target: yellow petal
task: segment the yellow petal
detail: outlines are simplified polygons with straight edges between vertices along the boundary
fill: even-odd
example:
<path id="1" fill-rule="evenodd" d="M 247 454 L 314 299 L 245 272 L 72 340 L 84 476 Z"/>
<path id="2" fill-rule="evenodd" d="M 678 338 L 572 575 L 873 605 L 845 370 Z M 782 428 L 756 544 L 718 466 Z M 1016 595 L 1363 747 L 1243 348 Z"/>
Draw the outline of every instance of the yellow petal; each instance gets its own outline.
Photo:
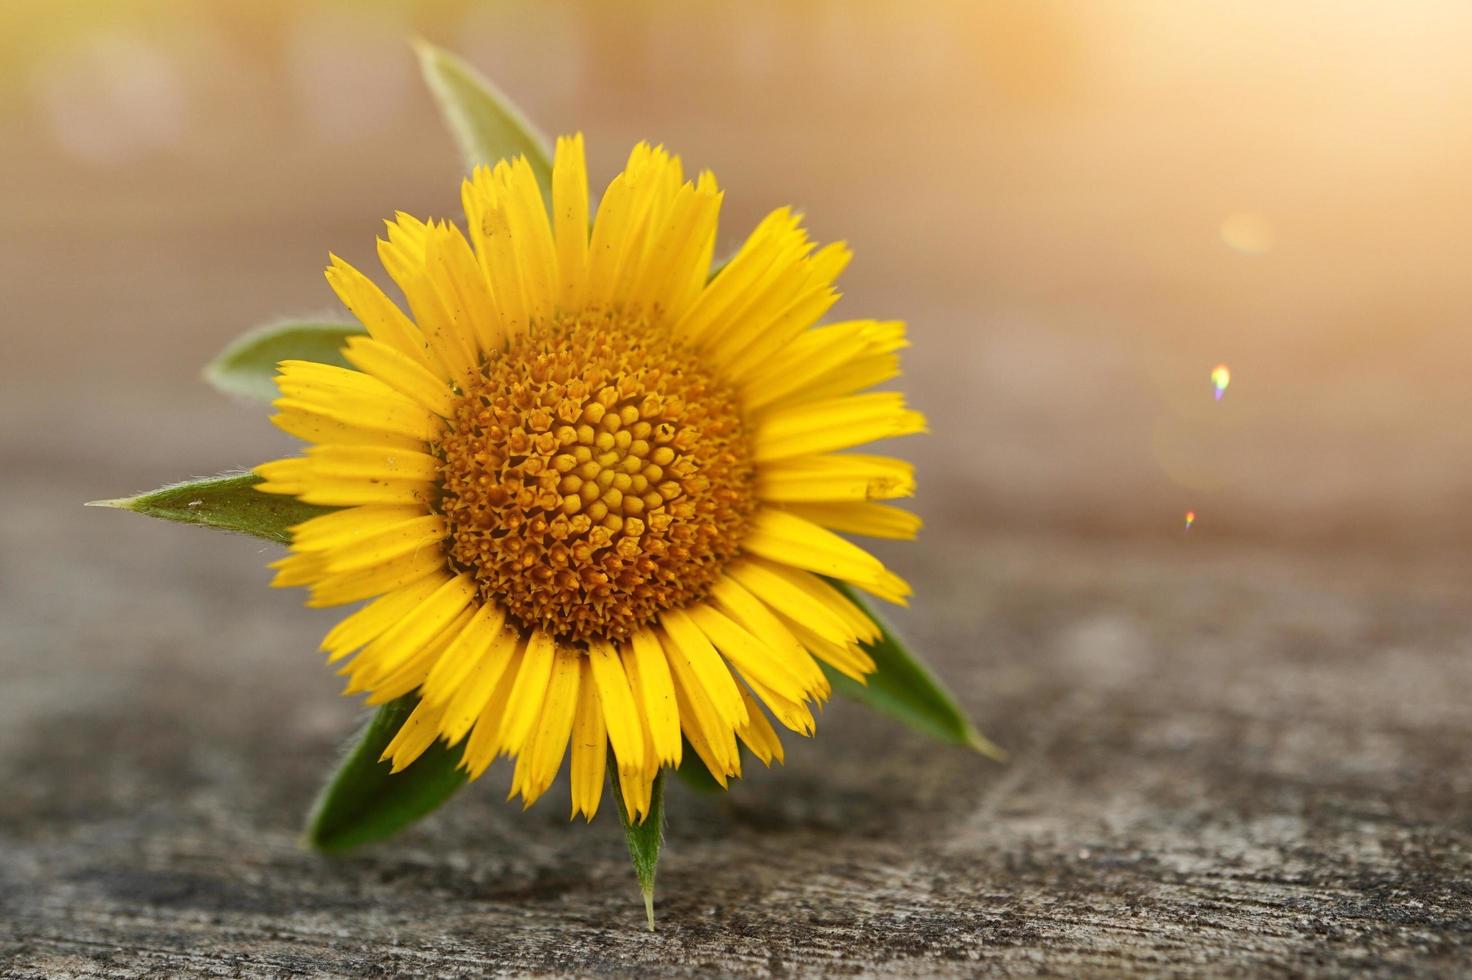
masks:
<path id="1" fill-rule="evenodd" d="M 471 602 L 475 594 L 474 581 L 463 572 L 443 584 L 406 615 L 402 621 L 378 637 L 360 653 L 356 668 L 367 671 L 368 683 L 372 685 L 372 679 L 386 675 L 423 648 L 428 641 L 456 618 Z"/>
<path id="2" fill-rule="evenodd" d="M 306 585 L 318 581 L 327 574 L 325 562 L 316 554 L 294 554 L 271 563 L 267 566 L 278 572 L 269 585 L 273 588 L 286 588 Z"/>
<path id="3" fill-rule="evenodd" d="M 856 454 L 800 456 L 766 463 L 759 468 L 757 492 L 762 499 L 780 502 L 826 502 L 878 500 L 911 496 L 915 487 L 913 466 L 893 458 Z"/>
<path id="4" fill-rule="evenodd" d="M 776 652 L 716 609 L 704 603 L 696 603 L 686 609 L 691 619 L 729 662 L 747 679 L 754 678 L 769 688 L 792 700 L 801 701 L 812 694 L 805 684 Z"/>
<path id="5" fill-rule="evenodd" d="M 626 301 L 648 309 L 658 304 L 671 321 L 678 319 L 705 281 L 714 245 L 717 215 L 721 197 L 710 177 L 697 184 L 688 182 L 679 188 L 670 202 L 650 226 L 644 254 L 628 291 Z"/>
<path id="6" fill-rule="evenodd" d="M 500 732 L 506 713 L 512 691 L 524 660 L 524 648 L 519 646 L 513 650 L 511 660 L 477 720 L 464 749 L 460 766 L 466 770 L 470 779 L 477 779 L 502 751 Z"/>
<path id="7" fill-rule="evenodd" d="M 448 379 L 449 375 L 430 353 L 427 343 L 421 332 L 376 285 L 359 271 L 335 255 L 330 255 L 331 264 L 326 271 L 327 280 L 344 305 L 363 325 L 372 337 L 418 363 L 441 379 Z"/>
<path id="8" fill-rule="evenodd" d="M 379 341 L 362 337 L 350 337 L 343 354 L 347 360 L 362 371 L 376 378 L 394 390 L 444 418 L 454 413 L 455 399 L 449 385 L 418 361 Z"/>
<path id="9" fill-rule="evenodd" d="M 505 618 L 505 609 L 496 602 L 482 602 L 476 610 L 472 620 L 450 645 L 427 676 L 421 695 L 422 699 L 439 704 L 447 703 L 459 690 L 463 681 L 481 662 L 487 652 L 501 634 Z"/>
<path id="10" fill-rule="evenodd" d="M 658 762 L 664 765 L 677 766 L 681 758 L 680 719 L 670 667 L 662 642 L 655 631 L 645 628 L 634 632 L 622 651 L 622 661 Z M 652 760 L 646 756 L 646 768 Z"/>
<path id="11" fill-rule="evenodd" d="M 323 551 L 354 543 L 424 515 L 423 507 L 362 506 L 339 510 L 313 518 L 290 528 L 293 549 L 299 551 Z"/>
<path id="12" fill-rule="evenodd" d="M 320 445 L 307 448 L 306 453 L 311 473 L 316 476 L 364 480 L 387 480 L 428 482 L 436 480 L 439 474 L 439 461 L 427 453 L 380 446 L 362 446 Z"/>
<path id="13" fill-rule="evenodd" d="M 754 693 L 766 704 L 778 721 L 790 730 L 806 736 L 811 736 L 815 730 L 815 723 L 810 709 L 804 703 L 790 699 L 764 686 L 759 682 L 748 678 L 747 681 Z"/>
<path id="14" fill-rule="evenodd" d="M 671 672 L 679 708 L 682 732 L 690 743 L 708 753 L 716 760 L 721 771 L 728 775 L 739 774 L 739 758 L 736 752 L 734 730 L 736 724 L 746 724 L 745 703 L 741 704 L 742 716 L 739 722 L 726 719 L 716 707 L 699 679 L 680 655 L 672 652 L 670 656 Z M 666 634 L 661 640 L 670 643 Z"/>
<path id="15" fill-rule="evenodd" d="M 517 246 L 518 264 L 522 286 L 522 295 L 530 318 L 537 320 L 550 316 L 554 310 L 557 288 L 556 253 L 548 217 L 547 206 L 530 165 L 523 156 L 509 162 L 503 175 L 508 218 L 513 239 Z"/>
<path id="16" fill-rule="evenodd" d="M 740 760 L 734 731 L 719 718 L 708 698 L 688 672 L 677 669 L 674 673 L 676 697 L 680 713 L 682 730 L 686 739 L 710 772 L 724 788 L 727 784 L 727 778 L 740 776 Z"/>
<path id="17" fill-rule="evenodd" d="M 609 744 L 604 718 L 590 658 L 583 658 L 580 669 L 579 698 L 573 726 L 571 776 L 572 819 L 582 812 L 590 822 L 596 813 L 601 799 Z"/>
<path id="18" fill-rule="evenodd" d="M 875 558 L 862 548 L 808 521 L 788 512 L 767 508 L 758 512 L 748 536 L 742 542 L 743 549 L 754 555 L 846 581 L 891 601 L 902 603 L 911 590 L 906 583 L 890 572 Z"/>
<path id="19" fill-rule="evenodd" d="M 435 441 L 442 430 L 442 420 L 433 413 L 384 387 L 392 398 L 364 394 L 356 392 L 318 388 L 278 399 L 273 404 L 280 414 L 291 420 L 300 415 L 315 416 L 327 421 L 339 423 L 343 430 L 368 430 L 423 443 Z M 355 443 L 358 439 L 349 436 L 345 438 L 326 438 L 313 441 Z"/>
<path id="20" fill-rule="evenodd" d="M 854 360 L 822 375 L 800 389 L 782 398 L 774 404 L 784 407 L 803 402 L 814 402 L 854 394 L 895 378 L 901 374 L 899 357 L 891 353 L 868 355 Z"/>
<path id="21" fill-rule="evenodd" d="M 676 331 L 695 345 L 714 345 L 739 325 L 755 305 L 764 301 L 771 305 L 787 302 L 794 288 L 789 281 L 812 246 L 800 226 L 800 218 L 788 208 L 780 208 L 765 217 L 734 256 L 704 289 L 677 323 Z"/>
<path id="22" fill-rule="evenodd" d="M 587 655 L 598 690 L 598 699 L 604 714 L 605 725 L 622 772 L 636 772 L 645 766 L 645 737 L 644 726 L 620 658 L 612 645 L 605 642 L 589 641 Z"/>
<path id="23" fill-rule="evenodd" d="M 728 566 L 727 574 L 769 606 L 789 619 L 805 623 L 815 632 L 839 643 L 846 643 L 858 637 L 840 614 L 800 587 L 783 574 L 784 565 L 745 559 Z"/>
<path id="24" fill-rule="evenodd" d="M 481 265 L 466 239 L 455 225 L 444 223 L 432 226 L 426 239 L 425 272 L 445 322 L 445 329 L 452 334 L 458 350 L 465 350 L 470 356 L 469 382 L 473 383 L 478 373 L 475 368 L 483 352 L 499 348 L 503 337 L 489 286 Z"/>
<path id="25" fill-rule="evenodd" d="M 542 704 L 555 657 L 556 645 L 552 637 L 540 630 L 535 630 L 526 638 L 524 652 L 501 727 L 499 738 L 502 750 L 510 754 L 519 754 L 531 734 Z"/>
<path id="26" fill-rule="evenodd" d="M 897 321 L 860 320 L 835 323 L 804 331 L 782 349 L 757 367 L 743 386 L 743 402 L 748 411 L 756 412 L 767 405 L 790 398 L 809 399 L 809 390 L 828 383 L 829 377 L 842 371 L 854 363 L 888 355 L 904 346 L 904 323 Z"/>
<path id="27" fill-rule="evenodd" d="M 462 194 L 471 222 L 471 230 L 481 267 L 489 284 L 496 310 L 499 330 L 503 337 L 514 337 L 525 331 L 529 322 L 528 309 L 518 265 L 518 249 L 514 236 L 504 178 L 506 163 L 477 167 Z"/>
<path id="28" fill-rule="evenodd" d="M 868 642 L 880 639 L 881 631 L 877 624 L 851 600 L 831 584 L 811 573 L 787 566 L 771 566 L 774 572 L 836 614 L 846 625 L 852 638 Z"/>
<path id="29" fill-rule="evenodd" d="M 447 369 L 448 379 L 462 385 L 468 384 L 477 374 L 476 343 L 472 332 L 464 323 L 456 323 L 450 310 L 446 309 L 431 277 L 431 271 L 426 265 L 426 248 L 431 232 L 430 226 L 402 213 L 388 227 L 389 241 L 379 240 L 379 257 L 402 291 L 435 359 Z"/>
<path id="30" fill-rule="evenodd" d="M 718 581 L 712 589 L 711 597 L 715 606 L 776 652 L 793 674 L 802 681 L 805 689 L 821 700 L 830 696 L 830 686 L 821 669 L 801 643 L 771 608 L 727 575 Z"/>
<path id="31" fill-rule="evenodd" d="M 624 802 L 631 819 L 635 823 L 641 823 L 649 813 L 653 782 L 658 772 L 658 767 L 646 768 L 639 773 L 619 777 L 619 785 Z"/>
<path id="32" fill-rule="evenodd" d="M 725 375 L 738 385 L 744 384 L 770 357 L 819 320 L 838 301 L 839 293 L 825 283 L 809 287 L 777 312 L 761 331 L 755 333 L 737 354 L 731 356 L 725 363 Z"/>
<path id="33" fill-rule="evenodd" d="M 892 438 L 927 431 L 923 414 L 905 408 L 903 396 L 896 392 L 873 392 L 775 408 L 760 416 L 753 436 L 755 460 L 759 463 L 802 455 L 831 452 L 886 438 Z"/>
<path id="34" fill-rule="evenodd" d="M 549 788 L 557 773 L 566 754 L 577 708 L 582 656 L 581 651 L 570 647 L 559 647 L 555 654 L 546 694 L 527 755 L 529 764 L 519 789 L 525 805 L 529 806 Z"/>
<path id="35" fill-rule="evenodd" d="M 349 694 L 364 690 L 372 690 L 366 701 L 370 705 L 381 705 L 408 694 L 420 687 L 428 672 L 450 642 L 462 630 L 471 617 L 472 611 L 467 608 L 405 661 L 386 675 L 376 675 L 369 664 L 355 662 L 339 673 L 348 673 L 351 681 L 344 693 Z"/>
<path id="36" fill-rule="evenodd" d="M 874 537 L 904 540 L 913 540 L 924 523 L 919 516 L 899 508 L 866 501 L 797 502 L 785 504 L 783 509 L 818 525 L 837 531 Z"/>
<path id="37" fill-rule="evenodd" d="M 819 636 L 798 622 L 786 621 L 786 625 L 814 656 L 859 683 L 867 683 L 867 676 L 877 669 L 874 660 L 856 643 L 838 644 L 827 638 Z"/>
<path id="38" fill-rule="evenodd" d="M 743 698 L 747 705 L 749 719 L 748 724 L 737 729 L 739 739 L 768 767 L 774 759 L 779 762 L 784 761 L 784 752 L 779 738 L 762 710 L 748 690 L 743 687 L 741 691 Z"/>
<path id="39" fill-rule="evenodd" d="M 329 632 L 322 642 L 321 649 L 329 654 L 329 663 L 336 661 L 375 639 L 404 619 L 415 608 L 452 577 L 448 573 L 437 576 L 431 575 L 403 588 L 387 593 L 341 621 Z"/>
<path id="40" fill-rule="evenodd" d="M 483 629 L 483 633 L 489 632 L 489 638 L 482 636 L 474 642 L 484 651 L 475 659 L 450 698 L 441 729 L 449 745 L 457 744 L 465 735 L 480 716 L 502 678 L 515 662 L 514 655 L 520 642 L 518 631 L 509 624 L 502 623 L 493 632 Z"/>
<path id="41" fill-rule="evenodd" d="M 666 647 L 672 671 L 677 681 L 684 677 L 706 695 L 725 726 L 732 728 L 745 721 L 745 710 L 738 688 L 727 667 L 714 647 L 685 611 L 671 608 L 661 613 L 660 620 L 665 635 L 673 644 Z"/>
<path id="42" fill-rule="evenodd" d="M 392 760 L 392 772 L 397 773 L 408 767 L 434 742 L 437 735 L 439 716 L 444 709 L 420 702 L 403 724 L 380 756 L 380 761 Z"/>
<path id="43" fill-rule="evenodd" d="M 663 765 L 679 765 L 684 746 L 680 739 L 680 706 L 674 695 L 674 682 L 663 643 L 656 631 L 645 628 L 635 631 L 619 651 L 628 678 L 645 736 L 643 771 L 656 770 Z"/>
<path id="44" fill-rule="evenodd" d="M 315 608 L 344 604 L 374 597 L 412 584 L 445 568 L 444 556 L 436 550 L 420 552 L 402 561 L 370 570 L 335 574 L 322 579 L 313 586 L 307 605 Z"/>
<path id="45" fill-rule="evenodd" d="M 589 222 L 588 183 L 582 133 L 568 137 L 560 137 L 557 141 L 553 172 L 553 216 L 556 244 L 558 279 L 558 300 L 564 312 L 581 309 L 586 282 Z"/>
<path id="46" fill-rule="evenodd" d="M 272 415 L 270 421 L 285 432 L 304 441 L 317 444 L 390 446 L 412 450 L 423 450 L 426 441 L 416 437 L 378 430 L 336 413 L 327 413 L 299 402 Z"/>
<path id="47" fill-rule="evenodd" d="M 418 517 L 355 543 L 319 553 L 326 564 L 327 571 L 334 574 L 363 570 L 397 561 L 422 550 L 438 550 L 447 533 L 444 518 L 432 514 Z"/>

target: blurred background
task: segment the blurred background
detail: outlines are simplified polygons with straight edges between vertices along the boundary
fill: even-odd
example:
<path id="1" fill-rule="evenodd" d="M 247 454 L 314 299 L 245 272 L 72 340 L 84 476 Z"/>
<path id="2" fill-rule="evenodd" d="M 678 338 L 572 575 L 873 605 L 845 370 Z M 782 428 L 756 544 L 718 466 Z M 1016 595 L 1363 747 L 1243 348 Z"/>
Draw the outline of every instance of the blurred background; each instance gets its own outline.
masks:
<path id="1" fill-rule="evenodd" d="M 171 950 L 226 950 L 241 971 L 311 972 L 334 956 L 343 975 L 426 971 L 415 950 L 461 941 L 465 964 L 493 949 L 522 971 L 625 972 L 631 963 L 746 963 L 754 972 L 955 957 L 1085 956 L 1058 973 L 1160 973 L 1164 955 L 1240 973 L 1311 974 L 1338 955 L 1351 976 L 1390 948 L 1439 951 L 1463 966 L 1472 842 L 1472 627 L 1467 593 L 1472 516 L 1472 5 L 1459 1 L 868 0 L 397 2 L 385 0 L 0 0 L 0 787 L 0 954 L 27 949 L 39 977 L 123 946 L 116 968 L 175 975 L 202 969 Z M 921 541 L 878 548 L 918 589 L 899 622 L 1013 764 L 999 767 L 834 702 L 815 741 L 790 738 L 786 765 L 754 772 L 720 805 L 676 790 L 661 886 L 672 932 L 646 944 L 613 818 L 570 832 L 563 789 L 526 815 L 500 803 L 510 767 L 393 843 L 340 863 L 299 851 L 300 819 L 360 709 L 312 651 L 335 614 L 303 610 L 299 594 L 265 590 L 276 547 L 79 505 L 294 452 L 260 406 L 224 399 L 201 381 L 200 367 L 241 331 L 282 316 L 337 312 L 321 272 L 330 250 L 375 271 L 374 240 L 394 210 L 459 220 L 460 159 L 421 81 L 407 38 L 418 35 L 464 54 L 551 134 L 584 130 L 596 183 L 609 180 L 636 139 L 662 141 L 727 187 L 720 244 L 731 249 L 770 208 L 798 205 L 818 240 L 848 239 L 856 252 L 835 317 L 906 318 L 912 329 L 905 387 L 933 430 L 902 445 L 920 464 Z M 1218 400 L 1210 376 L 1220 363 L 1232 377 Z"/>
<path id="2" fill-rule="evenodd" d="M 0 413 L 7 484 L 87 471 L 85 495 L 110 495 L 261 459 L 285 447 L 254 410 L 223 403 L 200 382 L 197 368 L 240 330 L 277 316 L 334 309 L 320 271 L 329 248 L 370 267 L 381 219 L 396 210 L 458 219 L 459 159 L 421 83 L 406 38 L 417 34 L 461 52 L 509 91 L 548 133 L 585 130 L 597 181 L 609 178 L 635 139 L 663 141 L 728 186 L 722 241 L 732 247 L 765 211 L 788 202 L 803 208 L 818 239 L 846 238 L 856 250 L 838 315 L 907 318 L 914 331 L 908 385 L 935 434 L 908 447 L 923 463 L 919 509 L 936 525 L 1181 537 L 1186 510 L 1197 512 L 1193 537 L 1255 536 L 1427 547 L 1466 535 L 1472 475 L 1472 274 L 1472 8 L 1460 3 L 811 2 L 578 4 L 558 2 L 8 2 L 0 7 L 0 297 Z M 1232 370 L 1231 389 L 1216 402 L 1209 373 L 1220 362 Z"/>

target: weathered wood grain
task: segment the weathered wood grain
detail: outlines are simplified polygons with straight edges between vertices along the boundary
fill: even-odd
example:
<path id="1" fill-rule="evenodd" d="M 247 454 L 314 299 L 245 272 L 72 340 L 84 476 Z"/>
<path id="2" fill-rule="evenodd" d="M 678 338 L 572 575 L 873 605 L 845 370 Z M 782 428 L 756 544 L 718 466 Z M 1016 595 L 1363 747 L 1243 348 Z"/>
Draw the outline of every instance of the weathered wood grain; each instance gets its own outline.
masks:
<path id="1" fill-rule="evenodd" d="M 724 800 L 672 789 L 668 847 L 659 880 L 659 931 L 650 936 L 612 813 L 569 827 L 564 787 L 527 813 L 504 803 L 505 772 L 475 786 L 404 838 L 345 859 L 323 860 L 297 847 L 298 824 L 355 711 L 311 650 L 326 619 L 265 588 L 258 543 L 57 506 L 22 476 L 3 511 L 0 670 L 0 963 L 11 977 L 568 974 L 1023 974 L 1393 975 L 1463 972 L 1472 943 L 1471 628 L 1458 566 L 1346 556 L 1309 558 L 1195 537 L 1162 544 L 992 536 L 955 527 L 902 556 L 920 586 L 915 609 L 900 619 L 990 733 L 1015 753 L 1008 766 L 933 745 L 842 703 L 829 707 L 814 741 L 790 739 L 787 766 L 754 772 Z"/>

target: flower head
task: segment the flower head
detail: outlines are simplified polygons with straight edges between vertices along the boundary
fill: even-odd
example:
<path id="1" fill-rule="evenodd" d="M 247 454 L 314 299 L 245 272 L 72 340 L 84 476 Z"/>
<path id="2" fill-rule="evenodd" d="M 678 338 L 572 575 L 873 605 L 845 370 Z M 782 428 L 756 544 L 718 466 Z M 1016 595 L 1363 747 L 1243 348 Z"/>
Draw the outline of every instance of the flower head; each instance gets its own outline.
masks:
<path id="1" fill-rule="evenodd" d="M 597 811 L 610 745 L 630 812 L 646 813 L 655 774 L 681 760 L 682 735 L 720 782 L 740 774 L 739 741 L 766 764 L 783 753 L 767 711 L 785 728 L 811 734 L 812 706 L 830 693 L 820 663 L 860 680 L 875 667 L 861 646 L 878 628 L 824 576 L 899 603 L 910 589 L 869 553 L 834 532 L 912 538 L 919 520 L 879 501 L 912 493 L 913 468 L 898 459 L 849 451 L 871 440 L 921 431 L 925 421 L 896 393 L 865 391 L 897 375 L 903 324 L 863 320 L 815 326 L 838 297 L 833 284 L 850 257 L 843 244 L 815 248 L 790 209 L 772 212 L 714 278 L 710 274 L 721 193 L 710 173 L 685 181 L 678 157 L 640 143 L 604 193 L 591 226 L 582 137 L 558 140 L 550 213 L 525 160 L 478 168 L 462 188 L 469 235 L 450 224 L 397 215 L 378 254 L 408 303 L 407 315 L 363 274 L 334 256 L 326 277 L 367 331 L 343 350 L 353 369 L 292 360 L 280 364 L 277 425 L 312 444 L 304 455 L 259 466 L 262 490 L 341 509 L 298 525 L 273 585 L 309 587 L 315 607 L 371 601 L 338 623 L 322 644 L 357 691 L 377 705 L 414 692 L 421 700 L 384 755 L 401 770 L 438 739 L 463 748 L 461 765 L 476 778 L 501 754 L 516 757 L 512 789 L 529 804 L 547 790 L 571 748 L 573 814 Z"/>

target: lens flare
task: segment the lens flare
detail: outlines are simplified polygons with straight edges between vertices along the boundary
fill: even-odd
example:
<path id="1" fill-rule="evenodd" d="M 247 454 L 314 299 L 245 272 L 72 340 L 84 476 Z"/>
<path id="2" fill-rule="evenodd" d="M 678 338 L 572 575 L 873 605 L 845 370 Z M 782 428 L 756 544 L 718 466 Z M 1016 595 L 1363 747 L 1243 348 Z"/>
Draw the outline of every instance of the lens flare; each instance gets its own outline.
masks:
<path id="1" fill-rule="evenodd" d="M 1196 520 L 1196 513 L 1194 510 L 1186 511 L 1185 518 L 1185 527 L 1187 531 L 1193 526 Z"/>
<path id="2" fill-rule="evenodd" d="M 1210 375 L 1214 390 L 1215 400 L 1221 401 L 1231 381 L 1231 373 L 1227 365 L 1223 363 L 1213 368 Z"/>

